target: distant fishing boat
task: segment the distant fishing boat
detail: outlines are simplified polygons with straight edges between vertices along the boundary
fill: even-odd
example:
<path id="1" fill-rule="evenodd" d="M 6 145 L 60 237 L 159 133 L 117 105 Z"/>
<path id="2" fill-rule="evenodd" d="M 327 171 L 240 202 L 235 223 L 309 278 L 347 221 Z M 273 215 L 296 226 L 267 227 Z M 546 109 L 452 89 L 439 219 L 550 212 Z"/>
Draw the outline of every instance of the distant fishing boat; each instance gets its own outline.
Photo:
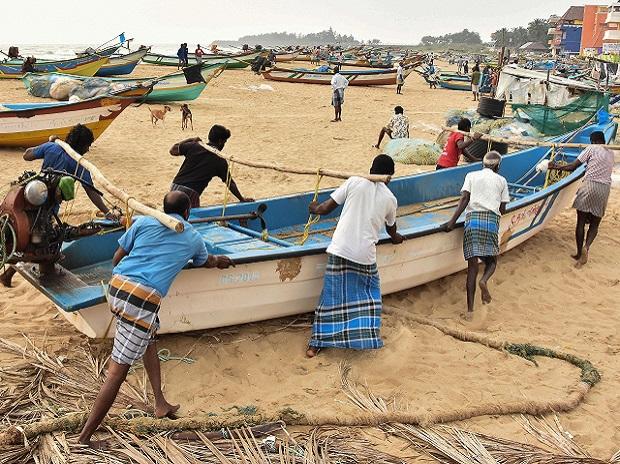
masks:
<path id="1" fill-rule="evenodd" d="M 84 57 L 55 61 L 45 61 L 33 63 L 36 71 L 41 73 L 48 72 L 54 72 L 66 74 L 85 76 L 94 76 L 101 67 L 109 61 L 109 57 L 102 57 L 95 55 L 90 55 Z M 21 79 L 24 74 L 22 70 L 23 63 L 7 62 L 0 62 L 0 78 L 6 78 Z"/>
<path id="2" fill-rule="evenodd" d="M 254 52 L 232 55 L 204 55 L 202 62 L 204 64 L 218 64 L 227 63 L 227 69 L 240 69 L 248 67 L 255 58 L 266 52 L 260 51 L 258 52 Z M 143 58 L 143 62 L 161 66 L 169 66 L 178 67 L 179 60 L 177 56 L 149 53 Z M 190 54 L 188 60 L 188 65 L 194 65 L 198 63 L 192 53 Z"/>
<path id="3" fill-rule="evenodd" d="M 42 80 L 49 86 L 55 80 L 59 78 L 69 78 L 91 83 L 93 85 L 100 81 L 113 84 L 121 84 L 131 88 L 139 85 L 152 86 L 152 91 L 143 98 L 145 102 L 161 102 L 190 101 L 198 98 L 205 89 L 210 80 L 219 75 L 225 69 L 226 64 L 210 64 L 202 66 L 200 72 L 204 82 L 194 82 L 188 84 L 185 74 L 181 71 L 158 77 L 130 78 L 102 78 L 96 77 L 92 78 L 73 76 L 68 76 L 56 73 L 42 74 L 30 73 L 24 76 L 22 80 L 28 92 L 32 94 L 33 87 L 40 84 Z"/>
<path id="4" fill-rule="evenodd" d="M 145 55 L 150 51 L 150 47 L 146 47 L 124 55 L 110 57 L 108 63 L 104 64 L 97 72 L 95 75 L 101 77 L 105 77 L 117 75 L 126 75 L 131 74 L 136 67 Z"/>
<path id="5" fill-rule="evenodd" d="M 313 310 L 320 295 L 327 258 L 326 254 L 341 208 L 311 226 L 309 238 L 304 245 L 298 244 L 308 218 L 308 204 L 313 200 L 313 193 L 303 193 L 261 200 L 267 208 L 262 214 L 266 227 L 256 218 L 242 224 L 233 221 L 202 223 L 194 225 L 204 239 L 210 253 L 225 254 L 235 261 L 237 267 L 224 270 L 197 268 L 183 270 L 164 299 L 159 316 L 161 324 L 160 333 L 176 333 L 234 325 L 305 313 Z M 462 253 L 463 217 L 455 230 L 446 234 L 443 227 L 455 210 L 465 174 L 481 169 L 480 162 L 448 169 L 392 179 L 388 186 L 398 199 L 398 230 L 406 239 L 402 245 L 393 246 L 384 232 L 376 249 L 382 292 L 388 294 L 418 286 L 462 270 L 467 266 Z M 19 264 L 16 269 L 32 284 L 55 304 L 64 317 L 87 336 L 99 338 L 114 336 L 114 320 L 106 302 L 105 285 L 111 277 L 113 255 L 118 245 L 119 232 L 77 240 L 63 247 L 64 260 L 56 265 L 57 273 L 41 281 L 33 264 Z M 552 151 L 545 147 L 535 147 L 504 156 L 500 173 L 508 179 L 511 198 L 500 224 L 500 248 L 501 254 L 521 244 L 539 232 L 571 203 L 585 170 L 583 166 L 556 183 L 547 184 L 545 176 L 534 169 L 542 160 L 548 159 Z M 617 127 L 616 122 L 585 126 L 575 133 L 555 138 L 555 142 L 589 143 L 589 135 L 596 130 L 604 131 L 607 142 L 615 138 Z M 220 217 L 222 206 L 193 209 L 190 221 Z M 247 215 L 257 209 L 258 203 L 239 203 L 227 206 L 226 215 Z M 556 158 L 573 161 L 579 152 L 575 149 L 555 150 Z M 326 201 L 333 189 L 320 191 L 319 201 Z M 269 234 L 265 241 L 260 238 L 265 227 Z"/>
<path id="6" fill-rule="evenodd" d="M 58 102 L 50 103 L 40 103 L 0 104 L 0 146 L 9 147 L 31 147 L 46 142 L 51 135 L 56 135 L 63 138 L 68 134 L 72 127 L 79 123 L 87 126 L 93 131 L 95 138 L 99 137 L 112 122 L 127 106 L 143 97 L 149 91 L 148 87 L 126 89 L 117 93 L 75 103 Z"/>
<path id="7" fill-rule="evenodd" d="M 288 69 L 275 67 L 262 72 L 262 76 L 266 79 L 275 81 L 330 85 L 334 72 L 323 72 L 304 69 Z M 392 69 L 386 70 L 378 69 L 376 70 L 341 70 L 340 74 L 349 80 L 349 85 L 358 86 L 396 85 L 396 70 Z M 412 72 L 413 68 L 408 67 L 404 69 L 403 75 L 405 79 Z"/>
<path id="8" fill-rule="evenodd" d="M 275 56 L 276 62 L 288 62 L 296 60 L 300 55 L 300 52 L 286 52 L 282 53 L 276 53 Z"/>

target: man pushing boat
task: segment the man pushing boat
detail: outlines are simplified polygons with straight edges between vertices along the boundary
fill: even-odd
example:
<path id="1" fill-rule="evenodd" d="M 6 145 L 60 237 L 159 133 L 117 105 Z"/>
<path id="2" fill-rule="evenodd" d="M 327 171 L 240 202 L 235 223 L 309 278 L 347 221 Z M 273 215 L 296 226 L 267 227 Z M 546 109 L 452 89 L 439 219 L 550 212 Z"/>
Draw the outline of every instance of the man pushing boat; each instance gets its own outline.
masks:
<path id="1" fill-rule="evenodd" d="M 141 358 L 153 390 L 155 402 L 154 414 L 157 418 L 172 417 L 180 407 L 167 402 L 161 390 L 161 373 L 155 336 L 159 326 L 158 314 L 161 302 L 178 274 L 192 259 L 192 266 L 225 269 L 234 264 L 228 257 L 209 255 L 201 235 L 187 222 L 190 212 L 190 199 L 184 192 L 174 191 L 167 194 L 164 199 L 164 212 L 183 222 L 184 230 L 181 234 L 171 230 L 149 216 L 138 217 L 132 226 L 119 240 L 119 247 L 113 257 L 113 274 L 109 284 L 108 297 L 110 309 L 116 320 L 116 332 L 106 380 L 97 397 L 79 438 L 80 443 L 99 448 L 101 443 L 91 441 L 92 436 L 112 406 L 131 366 Z"/>
<path id="2" fill-rule="evenodd" d="M 253 202 L 254 198 L 243 197 L 229 171 L 228 162 L 223 158 L 210 151 L 208 147 L 212 147 L 219 151 L 223 149 L 231 134 L 230 130 L 220 125 L 213 125 L 208 136 L 208 145 L 204 146 L 198 137 L 186 139 L 172 146 L 169 153 L 173 156 L 183 156 L 185 159 L 172 183 L 171 190 L 184 192 L 189 196 L 192 208 L 200 208 L 200 196 L 214 177 L 218 177 L 225 183 L 232 194 L 242 202 Z"/>
<path id="3" fill-rule="evenodd" d="M 382 303 L 379 276 L 376 261 L 376 246 L 381 231 L 384 227 L 394 244 L 403 243 L 403 238 L 397 231 L 396 220 L 397 200 L 385 183 L 372 181 L 359 177 L 352 177 L 333 192 L 328 200 L 320 204 L 316 202 L 311 203 L 309 209 L 312 214 L 328 215 L 340 205 L 344 205 L 332 240 L 327 250 L 328 257 L 323 289 L 315 314 L 311 337 L 306 354 L 309 358 L 316 356 L 321 348 L 377 349 L 383 346 L 380 334 Z M 374 159 L 370 170 L 371 174 L 390 176 L 394 174 L 395 166 L 391 157 L 381 154 Z"/>
<path id="4" fill-rule="evenodd" d="M 485 264 L 484 272 L 478 284 L 481 290 L 483 304 L 491 303 L 491 297 L 488 287 L 488 281 L 495 271 L 497 266 L 497 257 L 499 253 L 499 229 L 501 215 L 505 213 L 506 205 L 510 200 L 508 185 L 506 179 L 498 174 L 501 162 L 501 155 L 495 151 L 491 151 L 483 157 L 483 169 L 468 173 L 465 177 L 460 201 L 452 217 L 445 227 L 446 232 L 452 231 L 462 213 L 467 209 L 464 226 L 463 249 L 465 259 L 468 264 L 468 269 L 466 285 L 467 293 L 467 312 L 464 319 L 470 320 L 473 316 L 476 285 L 480 260 Z"/>

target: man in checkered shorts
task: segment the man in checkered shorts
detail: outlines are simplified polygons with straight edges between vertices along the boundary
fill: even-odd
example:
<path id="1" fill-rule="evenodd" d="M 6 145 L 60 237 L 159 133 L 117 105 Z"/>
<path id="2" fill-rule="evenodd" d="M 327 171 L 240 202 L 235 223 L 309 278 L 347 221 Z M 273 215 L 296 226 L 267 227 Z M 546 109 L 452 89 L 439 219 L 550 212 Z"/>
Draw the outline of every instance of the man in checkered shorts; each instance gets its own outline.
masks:
<path id="1" fill-rule="evenodd" d="M 119 246 L 113 258 L 113 276 L 109 284 L 109 306 L 116 319 L 116 330 L 113 348 L 106 379 L 97 397 L 79 438 L 79 442 L 96 448 L 102 445 L 98 442 L 91 442 L 91 438 L 113 404 L 131 366 L 141 358 L 152 386 L 155 402 L 155 416 L 160 418 L 173 416 L 180 407 L 167 402 L 161 389 L 161 374 L 155 335 L 159 326 L 158 313 L 162 299 L 167 293 L 174 279 L 191 260 L 194 267 L 204 267 L 225 269 L 234 264 L 228 257 L 209 255 L 201 235 L 187 222 L 190 212 L 190 200 L 186 193 L 178 191 L 168 192 L 164 199 L 164 211 L 184 223 L 184 230 L 181 234 L 171 230 L 153 218 L 144 216 L 137 219 L 131 227 L 119 240 Z"/>

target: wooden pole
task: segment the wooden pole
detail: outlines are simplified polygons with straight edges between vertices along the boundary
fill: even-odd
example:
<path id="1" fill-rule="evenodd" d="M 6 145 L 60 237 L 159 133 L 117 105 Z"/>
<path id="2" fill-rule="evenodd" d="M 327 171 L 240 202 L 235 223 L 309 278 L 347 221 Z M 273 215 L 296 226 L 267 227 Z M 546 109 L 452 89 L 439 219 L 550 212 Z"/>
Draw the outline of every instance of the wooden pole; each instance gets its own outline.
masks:
<path id="1" fill-rule="evenodd" d="M 88 161 L 74 150 L 65 142 L 56 138 L 55 143 L 61 146 L 66 153 L 79 163 L 78 165 L 89 171 L 93 179 L 97 181 L 97 185 L 125 204 L 129 208 L 144 215 L 150 216 L 156 219 L 162 224 L 178 233 L 183 232 L 184 226 L 182 222 L 160 211 L 147 206 L 141 203 L 111 183 L 98 169 L 95 165 Z"/>
<path id="2" fill-rule="evenodd" d="M 557 143 L 542 141 L 535 141 L 520 139 L 513 139 L 498 137 L 494 137 L 483 134 L 481 140 L 497 143 L 502 143 L 510 145 L 514 145 L 532 147 L 546 147 L 584 149 L 591 146 L 593 144 L 569 143 Z M 452 127 L 442 127 L 442 130 L 452 132 L 460 133 L 466 136 L 471 136 L 473 133 L 461 131 Z M 605 145 L 606 148 L 613 150 L 620 150 L 620 145 L 613 145 Z"/>
<path id="3" fill-rule="evenodd" d="M 249 161 L 237 158 L 232 155 L 227 155 L 213 147 L 202 145 L 209 151 L 231 162 L 250 167 L 261 169 L 268 169 L 280 172 L 304 175 L 319 175 L 326 177 L 342 179 L 347 179 L 351 177 L 361 177 L 369 180 L 373 182 L 389 182 L 392 176 L 384 175 L 362 174 L 338 171 L 320 168 L 313 169 L 309 168 L 297 168 L 282 166 L 276 164 L 253 161 Z"/>

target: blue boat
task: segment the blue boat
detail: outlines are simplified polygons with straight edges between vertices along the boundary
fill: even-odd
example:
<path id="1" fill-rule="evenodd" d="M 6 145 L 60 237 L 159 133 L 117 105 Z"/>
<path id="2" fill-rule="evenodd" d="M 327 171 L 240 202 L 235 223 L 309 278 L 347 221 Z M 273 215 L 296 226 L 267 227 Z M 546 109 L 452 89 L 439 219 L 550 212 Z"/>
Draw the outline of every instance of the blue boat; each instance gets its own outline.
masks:
<path id="1" fill-rule="evenodd" d="M 260 218 L 244 221 L 204 222 L 206 218 L 216 219 L 222 214 L 222 206 L 194 209 L 191 219 L 204 221 L 195 225 L 211 253 L 228 255 L 238 266 L 225 270 L 195 268 L 182 271 L 164 301 L 160 313 L 161 333 L 175 333 L 258 321 L 312 311 L 319 299 L 326 262 L 326 250 L 337 222 L 339 210 L 312 225 L 308 239 L 303 245 L 299 242 L 308 219 L 308 208 L 314 193 L 302 193 L 261 200 L 268 235 L 266 239 Z M 462 270 L 467 266 L 462 254 L 463 222 L 461 218 L 456 229 L 446 234 L 443 227 L 455 210 L 465 174 L 482 168 L 478 163 L 437 171 L 395 178 L 388 185 L 399 201 L 398 230 L 407 238 L 402 245 L 393 246 L 384 232 L 377 247 L 377 257 L 383 293 L 388 294 L 417 286 Z M 57 264 L 57 274 L 40 280 L 33 264 L 19 264 L 18 271 L 57 306 L 62 314 L 81 331 L 90 337 L 109 337 L 114 334 L 113 319 L 105 301 L 105 285 L 111 277 L 112 259 L 121 232 L 77 240 L 64 246 L 64 260 Z M 550 157 L 551 149 L 536 146 L 504 156 L 500 172 L 509 182 L 511 199 L 500 225 L 500 245 L 502 254 L 526 241 L 540 231 L 558 214 L 571 204 L 584 172 L 584 166 L 553 183 L 535 168 L 541 161 Z M 614 139 L 617 129 L 615 121 L 588 125 L 575 132 L 554 138 L 553 142 L 589 143 L 589 135 L 594 131 L 603 131 L 608 142 Z M 247 215 L 258 210 L 258 202 L 227 205 L 226 215 Z M 554 159 L 573 160 L 580 153 L 578 149 L 558 149 Z M 320 191 L 319 201 L 326 200 L 333 189 Z"/>
<path id="2" fill-rule="evenodd" d="M 131 74 L 142 59 L 150 50 L 150 47 L 145 47 L 133 52 L 125 55 L 113 56 L 110 57 L 108 63 L 104 64 L 97 72 L 95 76 L 100 77 L 104 77 L 120 75 L 126 75 Z"/>

